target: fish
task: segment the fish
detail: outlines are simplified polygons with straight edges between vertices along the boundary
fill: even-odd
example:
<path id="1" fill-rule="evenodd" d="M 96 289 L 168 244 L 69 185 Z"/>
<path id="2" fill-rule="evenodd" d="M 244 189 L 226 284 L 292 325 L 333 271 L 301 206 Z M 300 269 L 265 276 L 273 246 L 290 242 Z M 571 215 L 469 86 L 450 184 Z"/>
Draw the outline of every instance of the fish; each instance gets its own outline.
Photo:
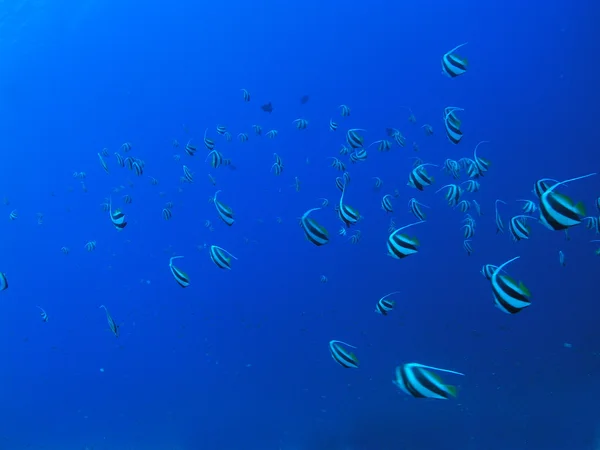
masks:
<path id="1" fill-rule="evenodd" d="M 305 95 L 307 94 L 303 95 L 300 99 L 300 104 L 306 104 L 309 100 L 309 95 Z"/>
<path id="2" fill-rule="evenodd" d="M 226 225 L 231 226 L 233 225 L 235 221 L 232 209 L 228 206 L 217 200 L 217 196 L 222 190 L 218 190 L 214 195 L 213 199 L 213 203 L 214 203 L 218 214 L 221 219 Z"/>
<path id="3" fill-rule="evenodd" d="M 112 199 L 110 199 L 109 204 L 109 216 L 112 223 L 117 230 L 122 230 L 128 225 L 125 219 L 125 215 L 120 209 L 112 210 Z"/>
<path id="4" fill-rule="evenodd" d="M 387 299 L 389 296 L 400 293 L 399 291 L 395 291 L 386 295 L 379 299 L 376 305 L 375 312 L 376 312 L 384 316 L 387 316 L 389 312 L 393 309 L 395 305 L 395 301 Z"/>
<path id="5" fill-rule="evenodd" d="M 521 257 L 517 256 L 499 266 L 494 270 L 490 279 L 495 305 L 502 311 L 508 314 L 515 314 L 531 305 L 531 294 L 528 288 L 521 282 L 518 283 L 507 275 L 501 275 L 500 272 L 506 266 Z"/>
<path id="6" fill-rule="evenodd" d="M 320 210 L 322 208 L 312 208 L 305 212 L 300 219 L 300 224 L 305 234 L 306 239 L 310 242 L 317 246 L 321 246 L 327 244 L 329 241 L 329 234 L 326 228 L 321 225 L 313 219 L 309 218 L 309 214 L 314 211 Z"/>
<path id="7" fill-rule="evenodd" d="M 341 110 L 340 112 L 341 116 L 346 117 L 350 116 L 351 110 L 347 105 L 342 105 L 344 104 L 340 105 L 337 107 Z"/>
<path id="8" fill-rule="evenodd" d="M 4 291 L 4 290 L 8 289 L 9 286 L 7 278 L 5 273 L 4 272 L 0 272 L 0 291 Z"/>
<path id="9" fill-rule="evenodd" d="M 447 137 L 452 144 L 457 144 L 462 140 L 463 134 L 460 128 L 462 123 L 456 116 L 456 112 L 465 110 L 463 108 L 455 107 L 446 107 L 444 113 L 444 123 Z"/>
<path id="10" fill-rule="evenodd" d="M 344 200 L 345 191 L 347 184 L 345 180 L 342 187 L 342 193 L 340 198 L 338 211 L 338 215 L 340 219 L 346 226 L 348 228 L 352 225 L 356 224 L 361 217 L 359 212 L 351 206 L 344 204 L 343 200 Z"/>
<path id="11" fill-rule="evenodd" d="M 386 194 L 382 199 L 381 204 L 382 209 L 387 213 L 392 213 L 393 211 L 393 206 L 391 201 L 392 197 L 390 194 Z"/>
<path id="12" fill-rule="evenodd" d="M 269 113 L 269 114 L 272 113 L 273 109 L 272 103 L 271 102 L 267 102 L 269 103 L 264 104 L 260 107 L 262 111 Z"/>
<path id="13" fill-rule="evenodd" d="M 446 399 L 457 396 L 457 390 L 455 386 L 444 384 L 440 377 L 430 371 L 439 371 L 464 376 L 464 374 L 459 372 L 424 365 L 417 363 L 407 363 L 396 368 L 395 377 L 393 384 L 407 394 L 417 398 Z"/>
<path id="14" fill-rule="evenodd" d="M 174 259 L 180 259 L 185 257 L 183 256 L 175 256 L 170 258 L 169 263 L 169 267 L 173 276 L 178 284 L 183 288 L 189 287 L 190 281 L 189 276 L 184 272 L 172 264 Z"/>
<path id="15" fill-rule="evenodd" d="M 530 227 L 526 223 L 526 219 L 534 219 L 533 217 L 525 215 L 518 215 L 512 217 L 509 222 L 509 231 L 513 240 L 513 241 L 517 242 L 524 239 L 529 239 L 530 231 Z"/>
<path id="16" fill-rule="evenodd" d="M 48 322 L 48 315 L 44 309 L 39 306 L 36 307 L 41 310 L 40 315 L 42 319 L 43 322 Z"/>
<path id="17" fill-rule="evenodd" d="M 329 342 L 329 347 L 332 358 L 340 365 L 345 368 L 358 368 L 359 362 L 357 358 L 354 354 L 343 347 L 344 346 L 350 347 L 355 349 L 355 347 L 342 341 L 333 340 Z"/>
<path id="18" fill-rule="evenodd" d="M 424 207 L 429 208 L 428 206 L 420 203 L 414 198 L 411 198 L 408 204 L 410 212 L 412 212 L 415 217 L 421 221 L 424 221 L 426 218 L 426 214 L 423 212 L 421 207 Z"/>
<path id="19" fill-rule="evenodd" d="M 419 221 L 402 227 L 395 230 L 389 235 L 387 242 L 388 255 L 396 259 L 401 259 L 418 252 L 419 242 L 416 238 L 412 238 L 403 234 L 398 234 L 400 231 L 414 225 L 425 223 L 425 221 Z"/>
<path id="20" fill-rule="evenodd" d="M 100 308 L 105 310 L 106 318 L 108 322 L 111 332 L 118 338 L 120 334 L 120 326 L 116 324 L 116 323 L 110 314 L 105 306 L 106 305 L 100 305 L 99 309 Z"/>
<path id="21" fill-rule="evenodd" d="M 435 181 L 433 176 L 428 175 L 426 169 L 423 167 L 429 166 L 438 167 L 434 164 L 425 163 L 417 166 L 411 171 L 409 175 L 409 179 L 407 185 L 415 188 L 421 191 L 423 191 L 426 186 L 430 186 Z"/>
<path id="22" fill-rule="evenodd" d="M 585 214 L 584 204 L 580 202 L 576 204 L 567 196 L 553 191 L 558 186 L 571 182 L 587 178 L 596 175 L 596 173 L 591 173 L 586 175 L 559 182 L 550 187 L 541 194 L 539 207 L 540 215 L 540 222 L 550 230 L 564 230 L 570 227 L 580 224 Z"/>
<path id="23" fill-rule="evenodd" d="M 495 218 L 496 230 L 496 234 L 503 233 L 504 233 L 504 224 L 500 215 L 498 211 L 498 202 L 505 204 L 507 203 L 499 199 L 498 198 L 495 202 Z"/>
<path id="24" fill-rule="evenodd" d="M 463 74 L 467 71 L 468 66 L 468 62 L 466 58 L 461 57 L 455 54 L 456 51 L 467 44 L 466 42 L 459 45 L 444 54 L 441 61 L 442 69 L 443 73 L 450 78 L 455 78 Z"/>
<path id="25" fill-rule="evenodd" d="M 222 269 L 226 269 L 231 270 L 231 258 L 238 260 L 237 258 L 229 252 L 221 247 L 215 245 L 211 245 L 209 253 L 211 259 L 216 266 Z"/>

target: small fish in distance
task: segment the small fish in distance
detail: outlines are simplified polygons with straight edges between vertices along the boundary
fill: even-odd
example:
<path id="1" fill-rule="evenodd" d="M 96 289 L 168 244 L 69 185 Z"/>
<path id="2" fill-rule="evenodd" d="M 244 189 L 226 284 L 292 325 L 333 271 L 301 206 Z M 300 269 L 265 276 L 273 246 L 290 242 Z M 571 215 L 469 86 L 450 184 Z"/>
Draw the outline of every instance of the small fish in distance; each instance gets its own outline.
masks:
<path id="1" fill-rule="evenodd" d="M 273 111 L 273 107 L 271 102 L 269 102 L 261 106 L 261 109 L 266 112 L 270 113 Z"/>

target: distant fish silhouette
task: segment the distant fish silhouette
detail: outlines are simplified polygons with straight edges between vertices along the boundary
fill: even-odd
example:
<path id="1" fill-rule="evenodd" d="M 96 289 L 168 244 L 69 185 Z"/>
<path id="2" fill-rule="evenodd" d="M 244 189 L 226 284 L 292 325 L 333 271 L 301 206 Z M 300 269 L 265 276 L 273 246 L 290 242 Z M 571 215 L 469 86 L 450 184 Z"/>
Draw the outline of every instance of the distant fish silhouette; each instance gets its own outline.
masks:
<path id="1" fill-rule="evenodd" d="M 270 113 L 273 111 L 273 107 L 271 102 L 269 102 L 261 106 L 261 109 L 266 112 Z"/>
<path id="2" fill-rule="evenodd" d="M 306 104 L 309 100 L 309 95 L 303 95 L 300 99 L 300 103 L 302 104 Z"/>

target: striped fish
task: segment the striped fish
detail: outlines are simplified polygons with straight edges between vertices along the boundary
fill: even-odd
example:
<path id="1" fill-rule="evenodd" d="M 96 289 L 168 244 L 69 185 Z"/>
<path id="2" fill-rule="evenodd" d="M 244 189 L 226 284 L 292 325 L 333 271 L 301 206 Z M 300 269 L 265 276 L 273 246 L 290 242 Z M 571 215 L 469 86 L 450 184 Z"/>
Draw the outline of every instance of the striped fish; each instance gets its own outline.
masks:
<path id="1" fill-rule="evenodd" d="M 467 239 L 463 241 L 463 248 L 469 257 L 473 252 L 473 249 L 471 244 L 471 240 L 469 239 Z"/>
<path id="2" fill-rule="evenodd" d="M 341 116 L 346 117 L 350 116 L 351 111 L 349 107 L 346 105 L 339 105 L 341 106 L 337 107 L 341 109 L 340 114 L 341 112 Z"/>
<path id="3" fill-rule="evenodd" d="M 537 207 L 533 201 L 525 199 L 518 199 L 517 201 L 526 203 L 522 206 L 522 211 L 527 214 L 531 214 L 535 212 L 537 209 Z"/>
<path id="4" fill-rule="evenodd" d="M 505 266 L 521 257 L 517 256 L 497 267 L 490 278 L 492 290 L 496 306 L 502 311 L 509 314 L 516 314 L 531 304 L 530 298 L 531 294 L 527 287 L 521 282 L 518 283 L 513 279 L 507 275 L 501 275 L 500 273 Z"/>
<path id="5" fill-rule="evenodd" d="M 186 145 L 185 148 L 185 152 L 190 156 L 194 156 L 197 150 L 197 147 L 191 143 L 191 140 L 189 140 Z"/>
<path id="6" fill-rule="evenodd" d="M 98 155 L 99 161 L 104 171 L 108 174 L 110 173 L 107 165 L 101 153 L 98 153 Z"/>
<path id="7" fill-rule="evenodd" d="M 346 141 L 349 146 L 353 149 L 362 148 L 364 144 L 364 138 L 357 132 L 366 130 L 356 128 L 358 129 L 351 129 L 347 131 L 346 136 Z"/>
<path id="8" fill-rule="evenodd" d="M 218 190 L 214 195 L 213 199 L 213 203 L 214 203 L 218 214 L 222 221 L 226 223 L 228 226 L 232 226 L 235 221 L 232 209 L 228 206 L 217 200 L 217 196 L 222 190 Z"/>
<path id="9" fill-rule="evenodd" d="M 352 225 L 356 224 L 361 217 L 359 212 L 354 208 L 348 205 L 344 204 L 343 200 L 347 183 L 345 181 L 343 184 L 342 193 L 340 198 L 338 211 L 338 215 L 341 220 L 346 226 L 348 228 Z"/>
<path id="10" fill-rule="evenodd" d="M 442 187 L 436 191 L 436 194 L 444 189 L 448 189 L 445 195 L 448 205 L 453 207 L 457 205 L 462 195 L 463 191 L 459 185 L 455 184 L 449 184 Z"/>
<path id="11" fill-rule="evenodd" d="M 117 162 L 117 164 L 121 167 L 125 167 L 125 161 L 121 155 L 115 152 L 114 154 L 116 158 Z"/>
<path id="12" fill-rule="evenodd" d="M 437 165 L 433 164 L 424 163 L 417 166 L 410 172 L 409 176 L 409 180 L 407 183 L 407 185 L 415 188 L 421 191 L 423 191 L 425 187 L 430 186 L 435 181 L 433 177 L 428 175 L 424 167 L 429 166 L 437 167 Z"/>
<path id="13" fill-rule="evenodd" d="M 391 202 L 392 197 L 390 194 L 386 194 L 382 199 L 381 204 L 382 209 L 387 213 L 392 213 L 393 211 L 393 206 Z"/>
<path id="14" fill-rule="evenodd" d="M 223 269 L 231 270 L 231 258 L 238 260 L 236 257 L 226 250 L 220 247 L 215 245 L 211 245 L 209 253 L 211 259 L 216 266 Z"/>
<path id="15" fill-rule="evenodd" d="M 173 264 L 173 260 L 178 259 L 184 258 L 184 256 L 175 256 L 170 258 L 169 263 L 169 267 L 172 274 L 178 284 L 183 288 L 189 287 L 190 280 L 187 274 Z"/>
<path id="16" fill-rule="evenodd" d="M 4 290 L 8 289 L 9 284 L 5 273 L 4 272 L 0 272 L 0 291 L 4 291 Z"/>
<path id="17" fill-rule="evenodd" d="M 464 376 L 463 373 L 453 371 L 415 363 L 407 363 L 396 368 L 396 375 L 393 383 L 400 389 L 407 394 L 416 398 L 446 399 L 457 396 L 457 390 L 455 386 L 444 384 L 440 377 L 430 371 L 439 371 Z"/>
<path id="18" fill-rule="evenodd" d="M 426 218 L 426 214 L 423 212 L 421 207 L 429 208 L 428 206 L 420 203 L 414 198 L 411 198 L 408 204 L 410 212 L 418 219 L 423 222 Z"/>
<path id="19" fill-rule="evenodd" d="M 468 62 L 466 58 L 456 55 L 455 52 L 462 47 L 467 44 L 466 42 L 459 45 L 444 54 L 441 60 L 442 68 L 443 73 L 452 78 L 458 77 L 466 72 L 468 67 Z"/>
<path id="20" fill-rule="evenodd" d="M 36 307 L 40 310 L 40 315 L 42 319 L 43 322 L 48 322 L 49 318 L 48 315 L 44 309 L 39 306 Z"/>
<path id="21" fill-rule="evenodd" d="M 401 259 L 418 252 L 419 242 L 416 238 L 412 238 L 404 234 L 399 234 L 400 231 L 414 225 L 424 223 L 424 221 L 420 221 L 402 227 L 395 230 L 389 235 L 387 242 L 388 255 L 396 259 Z"/>
<path id="22" fill-rule="evenodd" d="M 395 291 L 386 295 L 379 299 L 376 305 L 375 312 L 376 312 L 384 316 L 387 316 L 389 312 L 393 309 L 395 305 L 395 301 L 387 299 L 389 296 L 400 293 L 399 291 Z"/>
<path id="23" fill-rule="evenodd" d="M 113 225 L 114 225 L 117 230 L 122 230 L 127 226 L 127 222 L 125 220 L 125 215 L 120 209 L 116 209 L 113 213 L 112 208 L 112 198 L 109 201 L 109 216 Z"/>
<path id="24" fill-rule="evenodd" d="M 498 210 L 498 202 L 500 202 L 504 204 L 506 204 L 507 203 L 499 199 L 498 198 L 495 202 L 495 218 L 496 230 L 496 234 L 500 233 L 504 233 L 504 224 Z"/>
<path id="25" fill-rule="evenodd" d="M 345 368 L 358 368 L 359 362 L 357 358 L 354 354 L 342 346 L 350 347 L 355 349 L 355 347 L 342 341 L 333 340 L 329 342 L 329 347 L 332 358 L 340 365 Z"/>
<path id="26" fill-rule="evenodd" d="M 350 154 L 349 158 L 351 163 L 354 164 L 358 162 L 365 162 L 368 156 L 366 149 L 363 148 L 359 148 Z"/>
<path id="27" fill-rule="evenodd" d="M 311 212 L 322 209 L 320 208 L 312 208 L 304 213 L 300 220 L 300 224 L 305 234 L 307 240 L 317 246 L 321 246 L 327 244 L 329 241 L 329 234 L 326 228 L 325 228 L 314 220 L 308 217 Z"/>
<path id="28" fill-rule="evenodd" d="M 446 134 L 451 143 L 458 144 L 462 138 L 463 134 L 460 128 L 462 123 L 456 116 L 456 112 L 460 111 L 464 111 L 464 109 L 456 107 L 446 107 L 444 114 L 444 123 Z"/>
<path id="29" fill-rule="evenodd" d="M 215 141 L 207 137 L 207 133 L 208 129 L 205 129 L 204 135 L 203 138 L 203 142 L 207 150 L 211 151 L 214 149 L 215 145 Z"/>
<path id="30" fill-rule="evenodd" d="M 555 188 L 560 185 L 590 177 L 596 175 L 596 173 L 591 173 L 586 175 L 559 182 L 546 190 L 540 197 L 540 202 L 539 206 L 540 214 L 540 222 L 548 228 L 552 230 L 563 230 L 581 223 L 585 214 L 585 209 L 582 203 L 575 204 L 570 198 L 562 194 L 554 192 Z"/>
<path id="31" fill-rule="evenodd" d="M 109 325 L 109 327 L 112 333 L 118 338 L 120 334 L 119 325 L 117 325 L 105 306 L 103 305 L 102 305 L 98 308 L 104 309 L 105 311 L 107 321 Z"/>
<path id="32" fill-rule="evenodd" d="M 509 231 L 513 240 L 513 241 L 517 242 L 524 239 L 529 239 L 530 232 L 531 232 L 530 228 L 526 223 L 526 219 L 534 219 L 533 217 L 524 215 L 518 215 L 512 217 L 509 222 Z"/>
<path id="33" fill-rule="evenodd" d="M 329 125 L 329 129 L 332 131 L 336 131 L 338 127 L 338 124 L 331 119 L 330 118 Z"/>

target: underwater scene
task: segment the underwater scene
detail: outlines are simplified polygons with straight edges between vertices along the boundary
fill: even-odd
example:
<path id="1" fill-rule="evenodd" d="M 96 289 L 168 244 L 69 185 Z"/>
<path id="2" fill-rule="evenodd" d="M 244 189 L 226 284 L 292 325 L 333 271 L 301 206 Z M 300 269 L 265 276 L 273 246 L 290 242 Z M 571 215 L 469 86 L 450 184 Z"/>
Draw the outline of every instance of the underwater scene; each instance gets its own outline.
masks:
<path id="1" fill-rule="evenodd" d="M 254 1 L 0 0 L 0 304 L 2 308 L 0 382 L 0 450 L 600 450 L 600 171 L 597 64 L 600 53 L 600 6 L 593 2 L 489 0 Z"/>

